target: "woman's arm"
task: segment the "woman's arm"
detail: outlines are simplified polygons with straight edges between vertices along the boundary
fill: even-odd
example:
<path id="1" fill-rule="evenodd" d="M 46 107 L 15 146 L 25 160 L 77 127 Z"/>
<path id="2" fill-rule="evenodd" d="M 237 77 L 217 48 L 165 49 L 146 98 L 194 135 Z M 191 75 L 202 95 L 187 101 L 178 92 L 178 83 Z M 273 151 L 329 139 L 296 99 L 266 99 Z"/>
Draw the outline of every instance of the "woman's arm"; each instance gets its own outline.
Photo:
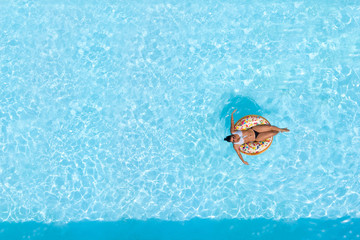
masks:
<path id="1" fill-rule="evenodd" d="M 231 117 L 231 129 L 230 130 L 232 135 L 235 131 L 234 120 L 233 115 L 236 111 L 236 109 L 232 112 Z"/>
<path id="2" fill-rule="evenodd" d="M 234 148 L 236 152 L 241 160 L 245 165 L 249 165 L 248 162 L 245 161 L 242 156 L 239 149 L 238 150 L 238 145 L 236 148 L 236 145 L 233 145 Z"/>

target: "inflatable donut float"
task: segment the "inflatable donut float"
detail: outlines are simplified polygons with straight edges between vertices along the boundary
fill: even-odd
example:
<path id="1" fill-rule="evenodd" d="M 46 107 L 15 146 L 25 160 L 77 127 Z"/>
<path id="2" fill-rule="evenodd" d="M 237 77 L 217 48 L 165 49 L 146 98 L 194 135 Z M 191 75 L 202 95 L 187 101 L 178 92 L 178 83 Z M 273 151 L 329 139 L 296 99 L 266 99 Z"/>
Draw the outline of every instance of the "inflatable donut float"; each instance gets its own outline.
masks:
<path id="1" fill-rule="evenodd" d="M 264 152 L 265 151 L 269 148 L 272 143 L 273 139 L 273 137 L 269 138 L 264 141 L 256 142 L 243 143 L 245 144 L 240 145 L 240 151 L 245 154 L 250 155 L 257 155 Z M 263 117 L 262 117 L 258 115 L 247 115 L 236 122 L 235 126 L 235 130 L 246 130 L 254 126 L 261 125 L 271 125 L 269 121 Z"/>

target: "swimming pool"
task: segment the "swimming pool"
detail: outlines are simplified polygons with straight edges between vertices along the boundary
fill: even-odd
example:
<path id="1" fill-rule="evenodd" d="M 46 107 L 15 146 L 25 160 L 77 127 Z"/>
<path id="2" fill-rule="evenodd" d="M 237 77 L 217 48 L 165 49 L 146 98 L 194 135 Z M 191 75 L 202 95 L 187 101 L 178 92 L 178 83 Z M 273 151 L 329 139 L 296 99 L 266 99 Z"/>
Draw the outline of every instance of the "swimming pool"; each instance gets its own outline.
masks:
<path id="1" fill-rule="evenodd" d="M 360 217 L 359 148 L 355 147 L 360 143 L 359 101 L 360 71 L 360 5 L 352 1 L 283 3 L 279 1 L 228 2 L 156 1 L 123 2 L 107 1 L 61 1 L 55 4 L 51 1 L 0 1 L 0 122 L 1 126 L 0 179 L 0 220 L 15 223 L 33 221 L 43 223 L 66 223 L 86 220 L 95 221 L 150 220 L 184 221 L 194 219 L 268 219 L 274 221 L 295 221 L 299 219 L 336 219 Z M 234 108 L 238 109 L 235 119 L 250 114 L 264 115 L 273 125 L 290 128 L 291 132 L 276 136 L 270 149 L 259 156 L 244 156 L 250 165 L 242 165 L 231 146 L 222 140 L 229 132 L 230 114 Z"/>

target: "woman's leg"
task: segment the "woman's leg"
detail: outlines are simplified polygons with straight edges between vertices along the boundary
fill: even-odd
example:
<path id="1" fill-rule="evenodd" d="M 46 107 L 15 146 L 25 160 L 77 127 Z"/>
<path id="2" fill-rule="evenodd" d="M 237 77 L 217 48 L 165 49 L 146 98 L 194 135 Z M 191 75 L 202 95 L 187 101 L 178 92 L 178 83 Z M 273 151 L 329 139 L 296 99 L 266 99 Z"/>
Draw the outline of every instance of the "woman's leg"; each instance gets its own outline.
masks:
<path id="1" fill-rule="evenodd" d="M 282 128 L 282 129 L 275 126 L 267 125 L 258 125 L 251 128 L 252 129 L 259 133 L 267 132 L 272 131 L 284 132 L 288 132 L 289 130 L 286 128 Z"/>
<path id="2" fill-rule="evenodd" d="M 263 141 L 278 134 L 280 132 L 278 131 L 266 131 L 268 132 L 263 132 L 258 134 L 257 139 L 256 137 L 255 141 Z"/>

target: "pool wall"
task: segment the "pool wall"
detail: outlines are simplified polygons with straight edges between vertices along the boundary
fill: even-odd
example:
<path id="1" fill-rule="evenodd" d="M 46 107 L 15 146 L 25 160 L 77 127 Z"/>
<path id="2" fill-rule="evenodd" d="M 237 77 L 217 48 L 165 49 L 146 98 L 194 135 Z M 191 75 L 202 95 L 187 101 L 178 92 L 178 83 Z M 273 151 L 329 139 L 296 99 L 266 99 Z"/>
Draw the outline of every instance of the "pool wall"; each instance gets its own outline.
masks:
<path id="1" fill-rule="evenodd" d="M 345 218 L 331 220 L 325 219 L 300 219 L 296 221 L 277 221 L 265 219 L 241 220 L 231 219 L 225 220 L 193 219 L 189 221 L 162 221 L 153 219 L 146 221 L 128 220 L 113 222 L 90 221 L 74 222 L 67 224 L 48 224 L 32 222 L 18 223 L 0 223 L 0 239 L 25 239 L 40 240 L 44 239 L 60 240 L 64 239 L 69 240 L 79 240 L 83 239 L 90 240 L 94 239 L 113 240 L 139 239 L 148 240 L 166 240 L 170 239 L 177 240 L 188 239 L 186 240 L 215 239 L 277 239 L 308 240 L 321 239 L 331 240 L 348 239 L 360 239 L 360 219 L 353 219 L 345 217 Z"/>

